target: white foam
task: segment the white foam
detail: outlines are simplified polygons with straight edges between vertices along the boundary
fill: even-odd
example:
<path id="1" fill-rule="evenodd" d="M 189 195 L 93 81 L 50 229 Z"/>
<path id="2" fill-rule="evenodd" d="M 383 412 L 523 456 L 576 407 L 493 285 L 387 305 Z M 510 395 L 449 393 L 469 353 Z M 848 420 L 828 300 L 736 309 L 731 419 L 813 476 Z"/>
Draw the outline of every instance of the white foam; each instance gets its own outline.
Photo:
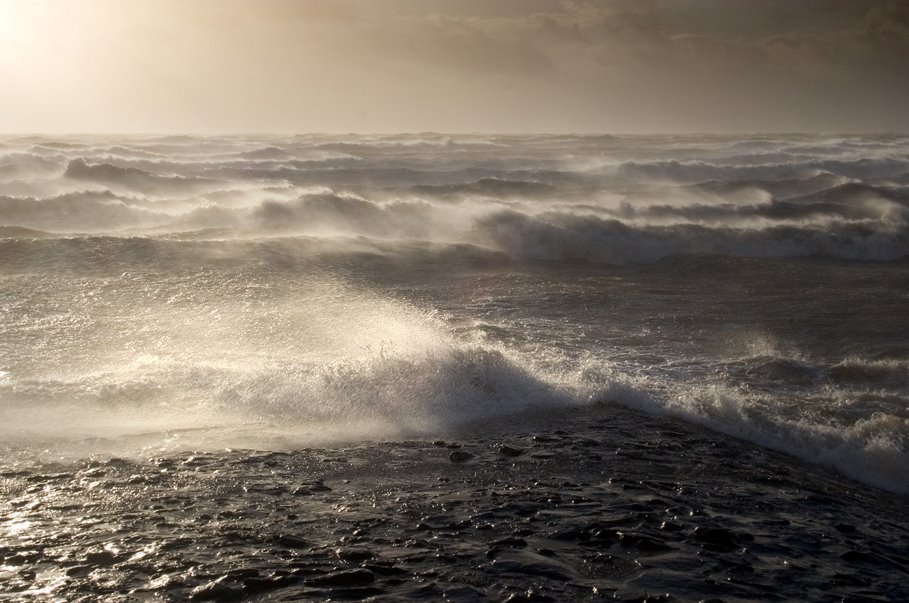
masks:
<path id="1" fill-rule="evenodd" d="M 169 432 L 206 429 L 201 441 L 229 446 L 250 423 L 257 425 L 260 446 L 279 438 L 300 443 L 335 438 L 391 437 L 415 433 L 426 434 L 465 422 L 546 406 L 575 403 L 572 393 L 510 350 L 455 338 L 437 316 L 392 299 L 383 298 L 331 281 L 310 281 L 288 299 L 273 299 L 268 292 L 254 291 L 245 300 L 233 298 L 215 307 L 181 300 L 164 292 L 159 306 L 139 299 L 134 322 L 118 325 L 119 331 L 107 330 L 100 305 L 93 316 L 71 317 L 63 322 L 82 319 L 99 340 L 86 347 L 78 341 L 53 340 L 54 330 L 65 336 L 67 324 L 43 326 L 51 348 L 29 362 L 26 375 L 8 375 L 0 384 L 0 435 L 5 442 L 23 444 L 64 440 L 73 443 L 88 439 L 123 443 L 123 438 L 157 433 L 163 441 Z M 55 360 L 65 353 L 76 354 L 62 371 Z M 173 283 L 175 294 L 204 295 L 204 291 L 185 291 L 180 283 Z M 242 439 L 248 444 L 254 439 L 245 432 Z"/>
<path id="2" fill-rule="evenodd" d="M 675 417 L 829 468 L 864 483 L 895 492 L 909 493 L 909 417 L 902 417 L 876 411 L 869 417 L 850 420 L 836 420 L 835 414 L 818 407 L 812 412 L 810 402 L 788 399 L 779 394 L 771 397 L 721 383 L 692 384 L 676 383 L 654 385 L 637 381 L 636 386 L 642 391 L 649 388 L 659 394 L 616 397 L 615 401 L 625 406 L 653 414 Z"/>

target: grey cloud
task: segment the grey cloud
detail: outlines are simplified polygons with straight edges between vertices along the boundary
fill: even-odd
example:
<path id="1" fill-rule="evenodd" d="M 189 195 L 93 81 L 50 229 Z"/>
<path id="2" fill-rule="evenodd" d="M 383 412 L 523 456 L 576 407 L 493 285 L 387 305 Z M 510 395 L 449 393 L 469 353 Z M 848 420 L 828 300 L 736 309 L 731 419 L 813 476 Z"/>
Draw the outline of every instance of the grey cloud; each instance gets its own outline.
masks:
<path id="1" fill-rule="evenodd" d="M 705 17 L 708 9 L 718 11 L 726 20 L 710 27 L 697 27 L 698 22 L 686 20 L 681 8 L 688 6 L 654 2 L 621 0 L 608 2 L 574 2 L 555 5 L 552 10 L 492 18 L 464 15 L 431 16 L 419 20 L 429 29 L 422 47 L 430 51 L 424 58 L 438 61 L 440 54 L 449 53 L 480 69 L 490 66 L 505 69 L 520 69 L 529 65 L 572 66 L 591 61 L 607 64 L 637 60 L 642 63 L 676 69 L 687 66 L 728 66 L 732 69 L 781 69 L 824 78 L 847 78 L 864 69 L 902 77 L 909 68 L 909 4 L 889 1 L 844 3 L 840 0 L 809 0 L 805 2 L 733 3 L 702 2 L 691 10 Z M 776 24 L 776 31 L 748 24 L 763 18 Z M 533 57 L 526 64 L 511 57 Z M 827 27 L 819 30 L 818 21 Z"/>

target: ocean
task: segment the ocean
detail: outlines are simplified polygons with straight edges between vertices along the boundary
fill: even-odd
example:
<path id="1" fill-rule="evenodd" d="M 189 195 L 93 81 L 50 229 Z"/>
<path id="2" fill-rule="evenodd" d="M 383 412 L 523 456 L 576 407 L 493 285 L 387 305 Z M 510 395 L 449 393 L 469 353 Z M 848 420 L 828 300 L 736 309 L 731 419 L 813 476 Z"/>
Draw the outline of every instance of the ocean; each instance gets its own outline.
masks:
<path id="1" fill-rule="evenodd" d="M 381 135 L 193 136 L 24 136 L 0 138 L 0 597 L 64 600 L 290 599 L 294 597 L 552 600 L 608 598 L 898 600 L 909 596 L 909 201 L 909 136 L 812 135 L 710 136 L 449 135 L 425 133 Z M 524 492 L 507 512 L 487 498 L 500 488 L 500 503 Z M 645 531 L 658 508 L 664 537 Z M 709 559 L 712 584 L 691 578 Z"/>

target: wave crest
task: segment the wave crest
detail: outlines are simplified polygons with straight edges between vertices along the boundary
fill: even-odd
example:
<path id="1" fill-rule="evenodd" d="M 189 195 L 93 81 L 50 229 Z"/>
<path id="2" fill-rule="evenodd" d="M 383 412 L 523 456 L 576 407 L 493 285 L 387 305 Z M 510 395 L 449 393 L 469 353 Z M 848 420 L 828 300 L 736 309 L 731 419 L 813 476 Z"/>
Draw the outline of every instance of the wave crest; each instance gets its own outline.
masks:
<path id="1" fill-rule="evenodd" d="M 687 255 L 719 255 L 762 258 L 815 257 L 867 261 L 891 261 L 909 257 L 909 227 L 904 223 L 893 226 L 883 224 L 877 226 L 847 224 L 831 228 L 784 226 L 757 228 L 707 227 L 694 224 L 683 224 L 668 226 L 633 226 L 617 220 L 607 220 L 594 216 L 554 213 L 531 216 L 512 211 L 503 211 L 477 220 L 476 225 L 480 238 L 515 256 L 533 259 L 558 260 L 581 260 L 594 262 L 627 264 L 652 262 L 669 257 Z"/>

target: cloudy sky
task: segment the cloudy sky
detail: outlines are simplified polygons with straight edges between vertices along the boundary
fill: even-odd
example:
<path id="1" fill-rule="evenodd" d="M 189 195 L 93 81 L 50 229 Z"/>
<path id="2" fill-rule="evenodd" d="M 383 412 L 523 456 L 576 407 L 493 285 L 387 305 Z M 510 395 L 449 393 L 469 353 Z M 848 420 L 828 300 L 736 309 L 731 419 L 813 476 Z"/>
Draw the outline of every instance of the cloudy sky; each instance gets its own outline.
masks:
<path id="1" fill-rule="evenodd" d="M 0 132 L 375 132 L 379 131 L 608 132 L 618 133 L 792 131 L 864 132 L 909 131 L 909 2 L 903 0 L 0 0 Z"/>

